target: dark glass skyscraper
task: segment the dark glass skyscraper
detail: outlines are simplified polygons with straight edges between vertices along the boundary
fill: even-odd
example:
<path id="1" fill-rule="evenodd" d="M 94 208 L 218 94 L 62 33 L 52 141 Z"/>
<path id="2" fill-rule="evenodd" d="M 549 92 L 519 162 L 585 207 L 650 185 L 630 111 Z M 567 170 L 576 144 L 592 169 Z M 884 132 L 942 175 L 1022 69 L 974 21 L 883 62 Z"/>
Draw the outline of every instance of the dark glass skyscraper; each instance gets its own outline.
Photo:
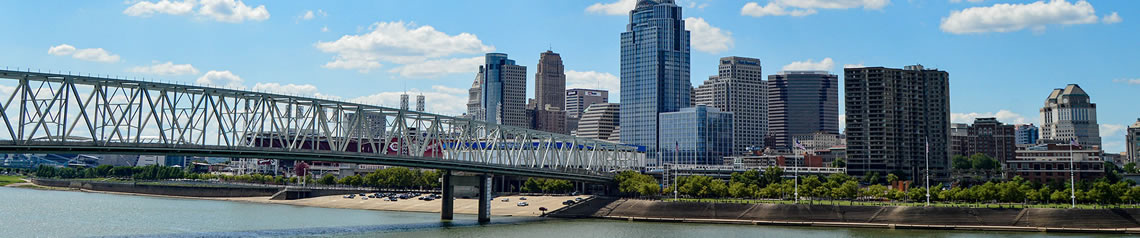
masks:
<path id="1" fill-rule="evenodd" d="M 515 61 L 507 58 L 507 54 L 499 53 L 488 53 L 485 57 L 485 64 L 479 69 L 482 74 L 481 89 L 481 101 L 480 105 L 486 121 L 497 124 L 529 128 L 531 123 L 527 120 L 525 111 L 526 95 L 526 66 L 515 65 Z"/>
<path id="2" fill-rule="evenodd" d="M 792 148 L 794 144 L 793 137 L 811 135 L 817 132 L 825 132 L 831 134 L 839 134 L 838 119 L 839 115 L 838 110 L 838 76 L 824 71 L 785 71 L 774 75 L 770 75 L 767 84 L 769 132 L 774 138 L 776 147 L 785 149 Z"/>
<path id="3" fill-rule="evenodd" d="M 692 87 L 690 81 L 690 42 L 689 34 L 682 19 L 682 9 L 671 0 L 639 0 L 634 10 L 630 11 L 630 22 L 627 26 L 627 30 L 621 34 L 621 83 L 620 102 L 621 139 L 622 143 L 645 146 L 649 163 L 657 163 L 657 148 L 660 147 L 658 113 L 674 112 L 690 105 Z"/>

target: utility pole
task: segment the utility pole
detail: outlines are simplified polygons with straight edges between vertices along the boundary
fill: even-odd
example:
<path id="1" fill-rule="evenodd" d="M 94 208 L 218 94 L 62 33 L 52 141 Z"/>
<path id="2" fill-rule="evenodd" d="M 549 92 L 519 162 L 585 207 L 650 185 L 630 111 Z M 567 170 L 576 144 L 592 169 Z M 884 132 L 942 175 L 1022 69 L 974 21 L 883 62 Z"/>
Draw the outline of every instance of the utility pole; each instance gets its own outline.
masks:
<path id="1" fill-rule="evenodd" d="M 929 143 L 929 137 L 927 137 L 926 140 L 926 176 L 925 180 L 926 192 L 926 206 L 929 207 L 930 205 L 930 183 L 929 178 L 930 180 L 929 159 L 930 146 Z"/>

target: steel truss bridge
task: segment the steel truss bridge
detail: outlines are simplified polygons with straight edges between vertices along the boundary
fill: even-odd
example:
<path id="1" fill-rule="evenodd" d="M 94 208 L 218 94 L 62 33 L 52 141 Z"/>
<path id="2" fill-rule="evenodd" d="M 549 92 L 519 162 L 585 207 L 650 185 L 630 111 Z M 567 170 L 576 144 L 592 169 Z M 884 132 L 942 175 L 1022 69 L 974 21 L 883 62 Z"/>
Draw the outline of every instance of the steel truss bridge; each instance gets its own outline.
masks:
<path id="1" fill-rule="evenodd" d="M 0 74 L 0 128 L 0 153 L 38 154 L 55 153 L 82 154 L 147 154 L 323 161 L 400 166 L 503 175 L 553 178 L 589 182 L 610 182 L 617 170 L 642 170 L 644 154 L 635 147 L 454 117 L 355 103 L 307 97 L 198 86 L 52 73 L 2 70 Z"/>

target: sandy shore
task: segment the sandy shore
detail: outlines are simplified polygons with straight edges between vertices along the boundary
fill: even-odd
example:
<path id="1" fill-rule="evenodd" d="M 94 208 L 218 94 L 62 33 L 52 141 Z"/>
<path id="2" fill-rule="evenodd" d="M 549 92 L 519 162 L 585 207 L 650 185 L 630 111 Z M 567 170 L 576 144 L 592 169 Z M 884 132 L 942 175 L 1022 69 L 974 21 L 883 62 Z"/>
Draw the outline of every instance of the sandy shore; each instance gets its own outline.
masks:
<path id="1" fill-rule="evenodd" d="M 205 198 L 207 199 L 278 204 L 333 208 L 417 212 L 428 212 L 437 213 L 441 211 L 442 200 L 425 201 L 414 199 L 401 200 L 397 202 L 384 201 L 380 199 L 373 199 L 363 200 L 359 196 L 353 199 L 348 199 L 341 196 L 325 196 L 312 198 L 292 200 L 269 200 L 269 197 L 216 198 Z M 551 211 L 563 207 L 562 202 L 580 197 L 584 199 L 589 196 L 502 196 L 491 202 L 491 214 L 495 216 L 538 216 L 542 214 L 539 208 L 544 207 Z M 454 212 L 460 214 L 478 214 L 478 199 L 456 199 L 454 203 Z M 528 206 L 516 206 L 521 201 L 519 197 L 526 197 Z M 509 200 L 503 203 L 504 198 Z"/>

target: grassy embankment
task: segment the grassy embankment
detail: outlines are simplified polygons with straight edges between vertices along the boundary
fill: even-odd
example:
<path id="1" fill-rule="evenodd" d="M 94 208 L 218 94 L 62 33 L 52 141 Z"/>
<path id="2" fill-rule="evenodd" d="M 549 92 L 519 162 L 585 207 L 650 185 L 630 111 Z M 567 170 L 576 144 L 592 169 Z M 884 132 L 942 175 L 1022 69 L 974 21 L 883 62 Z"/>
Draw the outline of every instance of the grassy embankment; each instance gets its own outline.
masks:
<path id="1" fill-rule="evenodd" d="M 958 203 L 932 202 L 929 206 L 936 207 L 963 207 L 986 208 L 1070 208 L 1072 204 L 1034 204 L 1002 203 L 998 204 L 976 203 Z M 816 200 L 812 201 L 800 201 L 799 204 L 829 205 L 846 206 L 907 206 L 920 207 L 925 206 L 925 202 L 878 202 L 856 201 L 841 201 Z M 794 201 L 786 200 L 763 200 L 741 199 L 713 199 L 681 198 L 677 199 L 667 198 L 663 201 L 670 202 L 705 202 L 716 203 L 773 204 L 794 204 Z M 1084 209 L 1123 208 L 1140 208 L 1140 205 L 1128 204 L 1113 205 L 1109 206 L 1088 204 L 1077 204 L 1077 208 Z"/>
<path id="2" fill-rule="evenodd" d="M 20 178 L 23 178 L 19 176 L 1 175 L 0 176 L 0 186 L 7 186 L 5 185 L 16 183 L 20 183 L 25 182 Z"/>

